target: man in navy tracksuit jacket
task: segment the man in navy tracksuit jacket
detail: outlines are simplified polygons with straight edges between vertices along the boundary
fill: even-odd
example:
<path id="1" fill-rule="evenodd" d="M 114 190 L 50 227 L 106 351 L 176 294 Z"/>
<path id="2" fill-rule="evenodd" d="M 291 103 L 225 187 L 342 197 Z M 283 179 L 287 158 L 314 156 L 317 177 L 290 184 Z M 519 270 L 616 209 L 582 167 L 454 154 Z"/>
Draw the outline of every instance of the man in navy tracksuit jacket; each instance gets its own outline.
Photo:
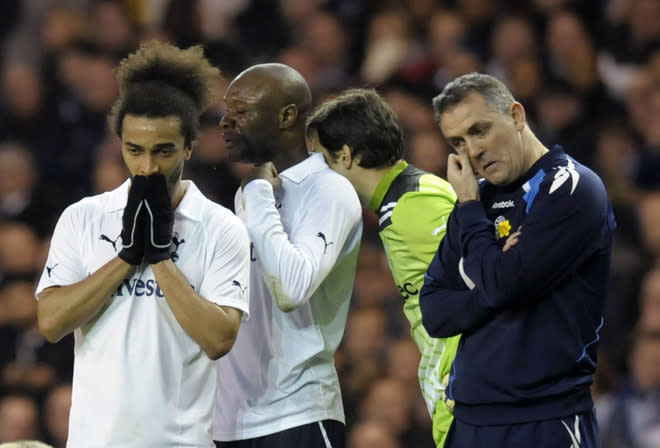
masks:
<path id="1" fill-rule="evenodd" d="M 448 177 L 457 193 L 458 203 L 449 220 L 447 232 L 429 268 L 420 297 L 424 325 L 430 336 L 445 337 L 462 334 L 446 392 L 448 404 L 454 406 L 455 421 L 445 447 L 573 447 L 601 447 L 589 389 L 596 366 L 596 351 L 609 270 L 612 234 L 615 224 L 604 186 L 596 174 L 564 153 L 560 146 L 548 150 L 538 141 L 526 123 L 524 110 L 502 83 L 487 75 L 469 74 L 452 81 L 433 102 L 444 137 L 458 151 L 449 158 Z M 484 179 L 477 184 L 475 172 Z"/>

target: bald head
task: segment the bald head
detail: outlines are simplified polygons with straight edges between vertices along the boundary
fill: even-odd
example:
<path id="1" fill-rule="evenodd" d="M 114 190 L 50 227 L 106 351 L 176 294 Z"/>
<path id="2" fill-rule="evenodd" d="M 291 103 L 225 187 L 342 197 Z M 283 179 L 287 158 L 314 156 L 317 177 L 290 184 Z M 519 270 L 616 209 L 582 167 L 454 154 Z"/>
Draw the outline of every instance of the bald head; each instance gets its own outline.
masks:
<path id="1" fill-rule="evenodd" d="M 289 66 L 279 63 L 265 63 L 251 66 L 239 74 L 232 82 L 232 84 L 238 82 L 250 84 L 254 89 L 256 94 L 276 102 L 279 107 L 289 104 L 295 104 L 302 116 L 312 107 L 312 97 L 310 89 L 304 77 L 296 70 Z"/>
<path id="2" fill-rule="evenodd" d="M 250 162 L 256 164 L 273 161 L 278 170 L 283 170 L 307 157 L 307 151 L 305 141 L 305 118 L 312 105 L 311 93 L 308 84 L 299 72 L 285 64 L 269 63 L 255 65 L 243 71 L 230 83 L 224 96 L 226 111 L 220 122 L 222 134 L 225 139 L 230 160 Z"/>

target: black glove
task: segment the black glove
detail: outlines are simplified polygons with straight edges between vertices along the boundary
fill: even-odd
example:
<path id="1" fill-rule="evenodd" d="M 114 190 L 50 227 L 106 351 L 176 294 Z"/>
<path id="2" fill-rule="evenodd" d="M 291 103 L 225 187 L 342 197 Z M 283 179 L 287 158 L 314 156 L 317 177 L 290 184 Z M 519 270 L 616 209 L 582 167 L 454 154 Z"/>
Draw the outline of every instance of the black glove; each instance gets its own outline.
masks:
<path id="1" fill-rule="evenodd" d="M 148 177 L 146 192 L 144 201 L 146 212 L 147 224 L 145 230 L 144 253 L 144 258 L 150 265 L 170 258 L 170 249 L 173 227 L 174 215 L 164 176 L 159 174 L 155 174 Z"/>
<path id="2" fill-rule="evenodd" d="M 144 252 L 144 230 L 146 222 L 146 213 L 143 200 L 145 196 L 147 184 L 147 177 L 138 175 L 133 177 L 128 195 L 127 203 L 124 210 L 122 220 L 121 242 L 122 248 L 118 255 L 124 261 L 132 265 L 137 265 L 141 264 Z"/>

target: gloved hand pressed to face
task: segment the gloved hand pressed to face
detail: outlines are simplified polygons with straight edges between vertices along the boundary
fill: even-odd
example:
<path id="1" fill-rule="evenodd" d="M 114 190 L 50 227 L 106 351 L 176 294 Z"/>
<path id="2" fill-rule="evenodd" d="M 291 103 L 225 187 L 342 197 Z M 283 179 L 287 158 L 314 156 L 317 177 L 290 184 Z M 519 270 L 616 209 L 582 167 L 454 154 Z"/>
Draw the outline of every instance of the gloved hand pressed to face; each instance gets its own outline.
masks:
<path id="1" fill-rule="evenodd" d="M 160 174 L 154 174 L 147 178 L 146 190 L 145 194 L 144 203 L 146 222 L 144 241 L 144 258 L 147 263 L 153 264 L 170 258 L 170 247 L 173 229 L 174 215 L 169 194 L 167 188 L 167 184 L 164 176 Z"/>
<path id="2" fill-rule="evenodd" d="M 137 265 L 141 264 L 144 253 L 144 230 L 146 222 L 146 218 L 143 200 L 146 194 L 147 182 L 147 177 L 138 175 L 133 177 L 129 191 L 126 205 L 122 216 L 121 249 L 118 255 L 124 261 L 132 265 Z"/>

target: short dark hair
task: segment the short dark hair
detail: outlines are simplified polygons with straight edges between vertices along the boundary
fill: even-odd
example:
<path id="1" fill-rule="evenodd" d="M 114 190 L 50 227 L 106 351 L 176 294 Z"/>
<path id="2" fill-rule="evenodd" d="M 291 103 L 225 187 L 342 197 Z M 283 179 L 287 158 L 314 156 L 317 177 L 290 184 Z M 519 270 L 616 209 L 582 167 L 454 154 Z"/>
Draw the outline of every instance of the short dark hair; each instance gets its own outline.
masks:
<path id="1" fill-rule="evenodd" d="M 319 141 L 334 158 L 345 144 L 350 147 L 354 156 L 359 158 L 359 167 L 370 168 L 393 165 L 398 160 L 403 159 L 404 141 L 402 128 L 394 112 L 381 96 L 373 89 L 347 89 L 336 97 L 317 107 L 307 119 L 306 123 L 308 136 L 315 133 L 318 137 Z"/>
<path id="2" fill-rule="evenodd" d="M 446 84 L 442 92 L 433 99 L 433 104 L 435 119 L 439 122 L 442 113 L 461 102 L 473 91 L 482 95 L 486 101 L 487 105 L 493 110 L 503 114 L 507 114 L 515 99 L 509 90 L 506 85 L 493 76 L 485 74 L 473 72 L 460 76 Z"/>
<path id="3" fill-rule="evenodd" d="M 120 93 L 111 110 L 109 120 L 112 128 L 121 138 L 123 119 L 126 114 L 158 118 L 176 115 L 181 121 L 181 130 L 186 146 L 190 146 L 199 134 L 199 116 L 207 108 L 214 97 L 213 80 L 220 76 L 220 70 L 209 63 L 205 57 L 201 44 L 183 50 L 171 44 L 155 41 L 142 43 L 139 49 L 122 60 L 116 72 Z"/>

